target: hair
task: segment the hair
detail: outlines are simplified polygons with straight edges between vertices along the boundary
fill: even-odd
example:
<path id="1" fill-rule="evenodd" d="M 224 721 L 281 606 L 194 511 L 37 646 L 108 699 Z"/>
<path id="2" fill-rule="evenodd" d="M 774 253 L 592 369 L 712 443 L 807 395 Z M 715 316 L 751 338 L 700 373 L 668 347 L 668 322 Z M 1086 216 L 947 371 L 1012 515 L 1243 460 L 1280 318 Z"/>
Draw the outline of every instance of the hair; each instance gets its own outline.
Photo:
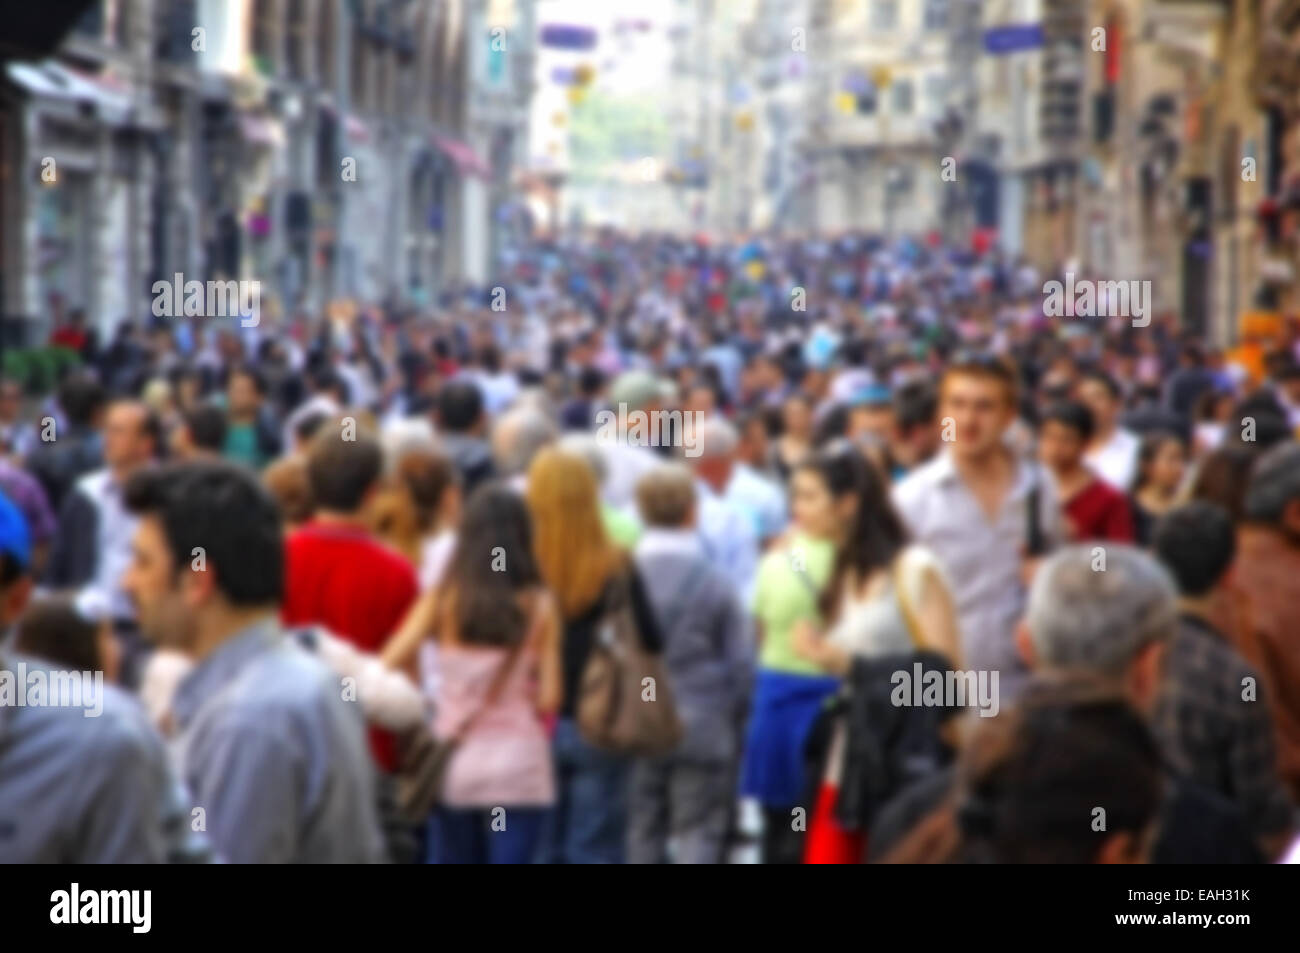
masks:
<path id="1" fill-rule="evenodd" d="M 183 413 L 182 419 L 193 443 L 199 448 L 215 452 L 221 452 L 224 446 L 227 430 L 226 416 L 222 409 L 211 404 L 202 403 Z"/>
<path id="2" fill-rule="evenodd" d="M 1148 471 L 1165 445 L 1175 441 L 1185 452 L 1187 445 L 1180 435 L 1168 430 L 1157 430 L 1143 436 L 1140 443 L 1137 458 L 1137 464 L 1131 489 L 1131 493 L 1136 493 L 1145 488 L 1148 481 Z"/>
<path id="3" fill-rule="evenodd" d="M 98 642 L 97 626 L 79 613 L 70 598 L 47 596 L 36 599 L 26 610 L 18 623 L 13 645 L 16 651 L 46 660 L 65 670 L 81 672 L 102 671 L 103 663 Z"/>
<path id="4" fill-rule="evenodd" d="M 929 426 L 935 422 L 938 411 L 938 397 L 936 389 L 929 380 L 910 380 L 896 390 L 893 397 L 893 409 L 898 429 L 905 435 L 918 427 Z"/>
<path id="5" fill-rule="evenodd" d="M 950 378 L 962 376 L 975 377 L 999 382 L 1004 389 L 1008 403 L 1014 407 L 1019 405 L 1020 380 L 1018 372 L 1013 363 L 1008 360 L 993 354 L 970 354 L 958 356 L 948 365 L 943 374 L 941 382 L 941 391 Z"/>
<path id="6" fill-rule="evenodd" d="M 1253 441 L 1249 441 L 1250 447 L 1258 452 L 1289 440 L 1295 435 L 1285 411 L 1279 403 L 1275 394 L 1268 390 L 1260 390 L 1248 397 L 1234 406 L 1232 416 L 1241 426 L 1229 426 L 1228 438 L 1232 445 L 1248 443 L 1242 437 L 1247 417 L 1253 422 Z"/>
<path id="7" fill-rule="evenodd" d="M 1079 383 L 1094 381 L 1102 384 L 1109 394 L 1112 400 L 1117 401 L 1122 399 L 1123 393 L 1119 383 L 1109 374 L 1104 371 L 1094 368 L 1084 371 L 1079 378 Z"/>
<path id="8" fill-rule="evenodd" d="M 542 411 L 533 406 L 523 405 L 514 408 L 502 415 L 495 423 L 493 437 L 509 437 L 506 447 L 501 448 L 493 447 L 497 452 L 495 462 L 503 474 L 524 473 L 537 453 L 556 438 L 558 431 L 550 417 Z"/>
<path id="9" fill-rule="evenodd" d="M 90 426 L 96 415 L 106 404 L 107 396 L 103 387 L 90 373 L 82 371 L 69 374 L 59 387 L 57 399 L 58 405 L 67 416 L 70 423 L 75 426 Z"/>
<path id="10" fill-rule="evenodd" d="M 414 504 L 417 528 L 424 534 L 430 531 L 447 492 L 458 484 L 459 474 L 449 457 L 439 450 L 429 447 L 411 447 L 402 452 L 395 463 L 394 474 L 399 483 L 405 490 Z"/>
<path id="11" fill-rule="evenodd" d="M 1107 834 L 1125 833 L 1140 842 L 1158 816 L 1163 786 L 1161 754 L 1144 719 L 1108 687 L 1087 680 L 1032 680 L 1015 708 L 996 719 L 981 720 L 958 761 L 954 789 L 946 803 L 918 825 L 883 861 L 897 863 L 1095 863 L 1102 842 L 1091 823 L 1097 805 L 1105 806 Z"/>
<path id="12" fill-rule="evenodd" d="M 532 527 L 528 509 L 519 495 L 499 483 L 491 482 L 481 486 L 472 493 L 462 516 L 456 544 L 440 589 L 450 596 L 443 611 L 455 613 L 456 630 L 461 641 L 472 644 L 494 646 L 513 646 L 526 636 L 526 618 L 515 597 L 520 591 L 542 583 L 533 552 Z"/>
<path id="13" fill-rule="evenodd" d="M 341 427 L 324 426 L 313 440 L 308 455 L 308 473 L 313 498 L 319 508 L 346 513 L 354 513 L 360 510 L 368 492 L 378 483 L 383 470 L 383 453 L 378 439 L 358 424 L 353 440 L 344 439 Z"/>
<path id="14" fill-rule="evenodd" d="M 1109 543 L 1104 547 L 1105 571 L 1096 571 L 1094 545 L 1067 546 L 1054 553 L 1038 570 L 1028 596 L 1025 620 L 1039 658 L 1049 668 L 1077 670 L 1108 676 L 1120 675 L 1143 648 L 1151 642 L 1169 639 L 1176 625 L 1175 590 L 1169 576 L 1153 557 L 1130 545 Z"/>
<path id="15" fill-rule="evenodd" d="M 528 472 L 527 502 L 534 521 L 534 548 L 542 577 L 556 596 L 564 618 L 572 619 L 591 607 L 602 594 L 611 576 L 622 567 L 625 558 L 607 535 L 601 515 L 596 479 L 590 468 L 580 456 L 548 446 L 537 455 Z"/>
<path id="16" fill-rule="evenodd" d="M 266 392 L 266 381 L 264 376 L 258 368 L 250 364 L 241 364 L 232 369 L 227 380 L 227 385 L 237 376 L 243 376 L 250 380 L 259 396 L 264 396 Z"/>
<path id="17" fill-rule="evenodd" d="M 265 468 L 262 474 L 263 483 L 278 506 L 283 522 L 292 526 L 309 520 L 315 509 L 306 461 L 299 456 L 290 456 L 273 462 Z"/>
<path id="18" fill-rule="evenodd" d="M 884 479 L 877 467 L 865 458 L 854 445 L 844 441 L 819 450 L 798 464 L 794 470 L 811 472 L 821 481 L 833 499 L 851 496 L 858 502 L 852 525 L 846 527 L 845 543 L 837 549 L 829 582 L 822 594 L 820 608 L 826 618 L 833 619 L 837 613 L 849 571 L 854 571 L 860 584 L 871 572 L 888 568 L 907 543 L 908 537 L 902 521 L 893 505 Z"/>
<path id="19" fill-rule="evenodd" d="M 274 500 L 250 472 L 229 463 L 206 461 L 158 466 L 138 471 L 126 482 L 125 499 L 128 510 L 138 516 L 153 516 L 160 521 L 177 571 L 190 564 L 196 550 L 203 551 L 207 571 L 214 572 L 218 589 L 235 606 L 258 606 L 277 602 L 282 594 L 284 569 L 280 517 Z"/>
<path id="20" fill-rule="evenodd" d="M 1094 421 L 1093 414 L 1086 405 L 1077 401 L 1060 401 L 1050 406 L 1041 417 L 1039 424 L 1040 428 L 1049 421 L 1055 422 L 1074 430 L 1085 444 L 1091 438 L 1094 431 Z"/>
<path id="21" fill-rule="evenodd" d="M 462 433 L 471 429 L 481 419 L 484 409 L 483 395 L 479 387 L 470 380 L 452 380 L 443 385 L 438 392 L 436 400 L 436 408 L 438 420 L 442 428 L 452 433 Z"/>
<path id="22" fill-rule="evenodd" d="M 323 411 L 316 411 L 306 415 L 296 423 L 294 430 L 294 437 L 303 444 L 310 443 L 330 419 L 330 415 Z"/>
<path id="23" fill-rule="evenodd" d="M 1289 441 L 1268 450 L 1260 457 L 1254 467 L 1245 497 L 1244 512 L 1248 520 L 1275 524 L 1280 521 L 1286 508 L 1293 500 L 1300 499 L 1300 443 Z"/>
<path id="24" fill-rule="evenodd" d="M 1153 535 L 1153 551 L 1172 576 L 1181 594 L 1194 597 L 1208 594 L 1227 572 L 1236 554 L 1236 539 L 1233 521 L 1227 512 L 1211 502 L 1193 501 L 1172 509 L 1157 522 Z"/>
<path id="25" fill-rule="evenodd" d="M 1246 444 L 1221 446 L 1213 451 L 1200 462 L 1190 489 L 1190 498 L 1216 504 L 1225 510 L 1233 522 L 1238 522 L 1243 518 L 1245 497 L 1250 477 L 1251 468 L 1258 456 L 1257 452 Z"/>
<path id="26" fill-rule="evenodd" d="M 739 434 L 734 426 L 723 418 L 710 416 L 699 425 L 695 437 L 699 445 L 699 459 L 713 459 L 733 456 L 739 444 Z"/>
<path id="27" fill-rule="evenodd" d="M 636 496 L 639 514 L 647 527 L 674 528 L 682 527 L 695 506 L 695 492 L 694 479 L 690 470 L 682 464 L 665 464 L 647 472 L 637 483 Z"/>

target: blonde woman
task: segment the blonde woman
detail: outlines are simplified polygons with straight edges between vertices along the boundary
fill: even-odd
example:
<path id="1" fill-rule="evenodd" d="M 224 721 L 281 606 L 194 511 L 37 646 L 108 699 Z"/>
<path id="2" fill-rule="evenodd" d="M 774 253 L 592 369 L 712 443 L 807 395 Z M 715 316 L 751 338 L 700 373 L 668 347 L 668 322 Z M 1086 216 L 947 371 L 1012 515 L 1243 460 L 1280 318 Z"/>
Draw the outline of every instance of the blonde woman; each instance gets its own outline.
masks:
<path id="1" fill-rule="evenodd" d="M 528 471 L 527 500 L 534 527 L 534 547 L 541 576 L 556 598 L 563 625 L 562 658 L 564 687 L 554 741 L 558 788 L 556 805 L 543 838 L 541 860 L 556 863 L 623 863 L 625 851 L 629 759 L 593 748 L 580 737 L 574 719 L 581 677 L 606 609 L 612 581 L 626 579 L 643 644 L 651 651 L 661 651 L 662 645 L 651 605 L 632 561 L 609 539 L 602 520 L 595 475 L 582 457 L 552 447 L 540 451 Z"/>

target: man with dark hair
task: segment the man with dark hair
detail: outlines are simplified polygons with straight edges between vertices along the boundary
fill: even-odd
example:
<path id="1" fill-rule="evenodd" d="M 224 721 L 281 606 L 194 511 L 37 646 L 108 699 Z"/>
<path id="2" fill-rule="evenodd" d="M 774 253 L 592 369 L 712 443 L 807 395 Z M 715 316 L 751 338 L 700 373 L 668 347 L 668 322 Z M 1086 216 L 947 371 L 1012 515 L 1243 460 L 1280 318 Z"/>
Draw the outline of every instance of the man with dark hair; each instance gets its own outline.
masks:
<path id="1" fill-rule="evenodd" d="M 889 456 L 896 469 L 893 478 L 900 479 L 933 458 L 942 445 L 938 414 L 938 396 L 931 382 L 924 380 L 911 380 L 896 389 L 893 395 L 893 430 L 889 442 Z"/>
<path id="2" fill-rule="evenodd" d="M 377 439 L 361 429 L 351 417 L 326 424 L 313 441 L 307 461 L 311 493 L 316 507 L 312 519 L 289 535 L 286 542 L 286 581 L 281 620 L 288 626 L 320 624 L 365 652 L 377 653 L 395 630 L 418 594 L 416 573 L 407 558 L 377 542 L 367 524 L 367 508 L 378 487 L 383 467 L 383 454 Z M 372 734 L 372 748 L 380 765 L 390 771 L 397 765 L 393 736 L 377 731 Z"/>
<path id="3" fill-rule="evenodd" d="M 305 376 L 311 394 L 291 412 L 285 421 L 282 433 L 282 446 L 295 446 L 296 433 L 301 422 L 310 417 L 321 414 L 332 417 L 340 413 L 347 401 L 347 385 L 328 363 L 320 362 L 310 366 Z"/>
<path id="4" fill-rule="evenodd" d="M 135 701 L 105 681 L 99 669 L 71 669 L 67 659 L 36 659 L 0 640 L 0 679 L 13 683 L 40 674 L 49 686 L 62 685 L 70 691 L 47 697 L 46 703 L 20 705 L 0 690 L 0 863 L 154 863 L 202 857 L 201 844 L 191 854 L 182 846 L 189 833 L 189 815 L 177 797 L 179 788 L 169 766 L 164 745 Z M 32 588 L 29 542 L 21 514 L 0 496 L 0 630 L 9 630 L 25 611 Z"/>
<path id="5" fill-rule="evenodd" d="M 57 404 L 63 419 L 43 418 L 36 422 L 38 442 L 29 457 L 27 467 L 44 487 L 51 506 L 57 512 L 62 505 L 64 498 L 78 479 L 99 467 L 102 461 L 102 438 L 97 430 L 106 400 L 104 389 L 94 377 L 81 370 L 68 375 L 57 390 Z"/>
<path id="6" fill-rule="evenodd" d="M 345 700 L 336 675 L 283 634 L 275 617 L 284 577 L 280 525 L 274 502 L 251 475 L 226 463 L 171 465 L 135 474 L 126 488 L 126 503 L 137 520 L 132 561 L 122 581 L 138 612 L 141 630 L 156 645 L 181 651 L 196 663 L 178 687 L 173 703 L 181 774 L 221 859 L 236 863 L 356 863 L 382 860 L 384 850 L 377 821 L 373 773 L 367 759 L 360 711 Z"/>
<path id="7" fill-rule="evenodd" d="M 1179 622 L 1165 657 L 1162 688 L 1153 723 L 1163 748 L 1183 774 L 1237 803 L 1266 856 L 1276 856 L 1286 846 L 1291 828 L 1291 802 L 1279 776 L 1274 728 L 1260 678 L 1213 623 L 1219 605 L 1228 597 L 1224 583 L 1236 553 L 1235 531 L 1230 517 L 1219 505 L 1196 500 L 1172 510 L 1161 519 L 1154 532 L 1153 550 L 1177 585 Z"/>
<path id="8" fill-rule="evenodd" d="M 487 422 L 483 394 L 478 384 L 471 380 L 450 380 L 439 390 L 436 400 L 436 422 L 441 443 L 461 475 L 462 484 L 467 498 L 478 484 L 493 477 L 494 471 L 490 446 L 485 437 Z"/>
<path id="9" fill-rule="evenodd" d="M 1080 402 L 1066 401 L 1052 405 L 1043 415 L 1039 431 L 1039 458 L 1054 476 L 1058 496 L 1062 501 L 1068 531 L 1075 541 L 1102 540 L 1129 542 L 1134 541 L 1133 519 L 1126 496 L 1100 478 L 1084 461 L 1084 453 L 1093 432 L 1093 418 L 1090 410 Z"/>
<path id="10" fill-rule="evenodd" d="M 1245 630 L 1231 633 L 1240 652 L 1261 671 L 1270 688 L 1275 725 L 1281 753 L 1282 775 L 1294 798 L 1300 800 L 1300 614 L 1296 607 L 1295 587 L 1300 575 L 1300 443 L 1290 440 L 1273 447 L 1255 462 L 1244 503 L 1246 524 L 1239 529 L 1237 560 L 1231 583 L 1250 608 Z"/>
<path id="11" fill-rule="evenodd" d="M 181 420 L 174 429 L 171 437 L 170 448 L 172 458 L 180 462 L 190 462 L 200 459 L 212 459 L 220 457 L 225 445 L 227 427 L 225 413 L 218 407 L 208 402 L 182 412 Z"/>
<path id="12" fill-rule="evenodd" d="M 1122 393 L 1117 382 L 1104 371 L 1091 370 L 1083 374 L 1077 386 L 1077 399 L 1091 410 L 1093 418 L 1093 432 L 1086 454 L 1086 461 L 1099 476 L 1121 492 L 1128 492 L 1136 474 L 1139 438 L 1130 431 L 1120 426 L 1120 418 L 1123 407 Z"/>
<path id="13" fill-rule="evenodd" d="M 122 495 L 126 482 L 136 472 L 154 463 L 160 448 L 160 426 L 157 416 L 146 404 L 132 400 L 115 400 L 109 407 L 104 420 L 103 468 L 80 478 L 60 509 L 58 531 L 53 541 L 45 581 L 53 587 L 85 589 L 105 605 L 124 648 L 122 682 L 128 687 L 134 688 L 147 647 L 139 642 L 134 623 L 134 609 L 121 587 L 121 577 L 131 558 L 131 539 L 135 531 L 135 520 L 125 508 Z"/>

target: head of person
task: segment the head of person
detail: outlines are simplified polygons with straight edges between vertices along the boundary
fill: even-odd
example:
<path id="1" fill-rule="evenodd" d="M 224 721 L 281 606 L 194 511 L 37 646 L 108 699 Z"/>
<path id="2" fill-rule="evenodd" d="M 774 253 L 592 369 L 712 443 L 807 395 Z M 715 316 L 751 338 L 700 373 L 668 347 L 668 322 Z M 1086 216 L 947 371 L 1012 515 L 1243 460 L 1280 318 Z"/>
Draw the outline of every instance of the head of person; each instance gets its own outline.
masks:
<path id="1" fill-rule="evenodd" d="M 1251 470 L 1258 454 L 1253 448 L 1243 445 L 1225 445 L 1215 449 L 1198 464 L 1189 494 L 1190 499 L 1201 500 L 1215 504 L 1224 509 L 1235 524 L 1243 518 L 1245 497 L 1250 478 Z"/>
<path id="2" fill-rule="evenodd" d="M 810 441 L 813 435 L 814 417 L 811 401 L 803 394 L 798 393 L 790 395 L 783 403 L 781 420 L 783 436 L 802 441 Z"/>
<path id="3" fill-rule="evenodd" d="M 736 424 L 738 439 L 736 456 L 737 460 L 753 467 L 763 467 L 767 459 L 769 446 L 769 437 L 768 422 L 762 411 L 754 411 L 740 415 Z"/>
<path id="4" fill-rule="evenodd" d="M 1066 546 L 1052 554 L 1037 571 L 1030 589 L 1024 621 L 1017 627 L 1016 640 L 1021 656 L 1031 668 L 1047 672 L 1083 675 L 1108 681 L 1140 709 L 1147 710 L 1156 697 L 1162 672 L 1163 654 L 1177 624 L 1177 594 L 1170 576 L 1153 557 L 1134 547 L 1122 544 Z"/>
<path id="5" fill-rule="evenodd" d="M 847 441 L 840 441 L 816 452 L 798 465 L 791 477 L 792 512 L 797 526 L 811 535 L 832 540 L 837 548 L 831 580 L 824 594 L 824 610 L 833 611 L 838 605 L 843 586 L 851 573 L 860 583 L 873 572 L 890 566 L 907 541 L 906 530 L 890 499 L 886 482 L 877 467 L 865 458 L 857 447 Z"/>
<path id="6" fill-rule="evenodd" d="M 1233 522 L 1227 511 L 1212 503 L 1198 500 L 1183 504 L 1165 513 L 1156 525 L 1152 539 L 1154 553 L 1175 581 L 1180 597 L 1198 599 L 1212 593 L 1227 576 L 1236 554 L 1236 534 Z"/>
<path id="7" fill-rule="evenodd" d="M 609 579 L 622 563 L 623 557 L 605 530 L 601 514 L 596 476 L 581 456 L 548 446 L 537 455 L 528 471 L 526 499 L 533 521 L 534 547 L 541 576 L 556 597 L 565 618 L 574 618 L 590 607 L 602 593 Z"/>
<path id="8" fill-rule="evenodd" d="M 97 426 L 107 399 L 103 386 L 90 374 L 84 371 L 70 373 L 60 385 L 58 392 L 58 405 L 66 416 L 69 424 L 75 428 L 85 428 Z"/>
<path id="9" fill-rule="evenodd" d="M 230 373 L 226 388 L 227 406 L 231 417 L 235 419 L 245 419 L 255 416 L 260 409 L 265 393 L 265 383 L 260 373 L 254 368 L 247 366 L 242 366 L 235 369 Z"/>
<path id="10" fill-rule="evenodd" d="M 1279 533 L 1293 545 L 1300 548 L 1300 443 L 1289 441 L 1269 449 L 1255 464 L 1246 493 L 1244 508 L 1245 519 L 1254 524 L 1265 526 Z"/>
<path id="11" fill-rule="evenodd" d="M 461 490 L 458 472 L 449 457 L 434 445 L 419 445 L 405 448 L 398 454 L 394 466 L 394 476 L 399 486 L 411 501 L 415 515 L 417 530 L 423 535 L 431 534 L 440 527 L 453 526 L 459 521 L 461 508 Z"/>
<path id="12" fill-rule="evenodd" d="M 637 506 L 642 522 L 647 528 L 669 530 L 687 529 L 695 525 L 696 493 L 694 480 L 690 469 L 681 464 L 672 463 L 662 465 L 646 473 L 637 483 L 636 492 Z"/>
<path id="13" fill-rule="evenodd" d="M 319 514 L 359 519 L 364 516 L 367 505 L 379 487 L 383 473 L 384 460 L 380 441 L 366 428 L 360 427 L 354 418 L 344 417 L 322 427 L 313 440 L 307 455 L 307 466 L 312 498 Z"/>
<path id="14" fill-rule="evenodd" d="M 330 397 L 337 405 L 347 404 L 348 388 L 343 378 L 328 362 L 320 361 L 310 367 L 307 374 L 307 381 L 310 389 L 314 395 Z"/>
<path id="15" fill-rule="evenodd" d="M 1100 436 L 1109 435 L 1117 425 L 1122 408 L 1122 391 L 1114 378 L 1102 371 L 1090 370 L 1080 377 L 1077 387 L 1077 398 L 1092 411 L 1095 433 Z"/>
<path id="16" fill-rule="evenodd" d="M 17 421 L 21 415 L 22 405 L 22 386 L 16 381 L 7 379 L 0 382 L 0 421 L 12 423 Z"/>
<path id="17" fill-rule="evenodd" d="M 48 661 L 63 670 L 81 672 L 103 671 L 107 679 L 112 680 L 116 649 L 111 634 L 80 613 L 71 599 L 56 596 L 44 596 L 33 601 L 19 619 L 12 644 L 17 652 Z"/>
<path id="18" fill-rule="evenodd" d="M 893 457 L 908 466 L 916 466 L 931 458 L 939 449 L 941 442 L 941 432 L 938 419 L 938 394 L 929 380 L 912 380 L 904 384 L 895 391 L 893 401 L 894 421 L 890 444 Z"/>
<path id="19" fill-rule="evenodd" d="M 307 462 L 302 456 L 292 455 L 272 462 L 262 472 L 262 481 L 278 508 L 285 530 L 292 530 L 311 519 L 315 509 L 315 505 L 312 495 Z"/>
<path id="20" fill-rule="evenodd" d="M 449 598 L 444 601 L 445 611 L 454 612 L 456 631 L 460 639 L 471 644 L 498 646 L 511 646 L 526 635 L 526 619 L 515 597 L 520 591 L 539 584 L 542 578 L 535 558 L 531 519 L 527 505 L 519 495 L 495 480 L 481 486 L 470 495 L 463 512 L 453 553 L 442 585 Z"/>
<path id="21" fill-rule="evenodd" d="M 121 586 L 133 602 L 143 636 L 154 644 L 189 653 L 199 648 L 200 639 L 219 640 L 243 627 L 242 620 L 275 611 L 283 589 L 283 542 L 278 510 L 272 498 L 250 472 L 225 462 L 204 461 L 169 465 L 137 471 L 128 482 L 124 496 L 128 510 L 139 518 L 132 546 L 132 557 Z"/>
<path id="22" fill-rule="evenodd" d="M 124 476 L 155 459 L 162 445 L 160 421 L 153 410 L 140 401 L 123 399 L 112 402 L 109 406 L 104 418 L 103 433 L 103 457 L 107 466 L 117 474 Z"/>
<path id="23" fill-rule="evenodd" d="M 331 419 L 330 415 L 324 412 L 314 412 L 305 415 L 295 424 L 293 432 L 294 449 L 295 453 L 302 453 L 307 451 L 316 436 Z"/>
<path id="24" fill-rule="evenodd" d="M 629 415 L 636 411 L 641 411 L 648 414 L 659 409 L 663 402 L 663 385 L 653 374 L 642 370 L 631 370 L 623 373 L 614 379 L 609 392 L 609 401 L 616 415 L 621 419 L 620 408 L 624 408 Z M 690 386 L 684 382 L 682 386 Z"/>
<path id="25" fill-rule="evenodd" d="M 1055 473 L 1062 474 L 1072 473 L 1082 464 L 1087 447 L 1093 432 L 1092 413 L 1084 403 L 1075 401 L 1064 401 L 1051 405 L 1040 420 L 1038 443 L 1039 456 L 1042 463 Z"/>
<path id="26" fill-rule="evenodd" d="M 539 451 L 557 438 L 558 431 L 552 419 L 543 411 L 534 405 L 521 404 L 504 413 L 494 423 L 491 434 L 491 448 L 495 466 L 502 475 L 513 476 L 526 473 L 530 464 Z"/>
<path id="27" fill-rule="evenodd" d="M 18 508 L 7 496 L 0 494 L 0 631 L 8 628 L 20 615 L 26 607 L 33 589 L 32 568 L 32 543 L 27 522 Z"/>
<path id="28" fill-rule="evenodd" d="M 971 355 L 957 360 L 950 364 L 942 377 L 939 402 L 941 422 L 946 424 L 950 419 L 953 433 L 952 450 L 956 456 L 968 459 L 982 459 L 1001 450 L 1005 433 L 1016 419 L 1019 389 L 1016 371 L 1008 362 L 994 355 Z"/>
<path id="29" fill-rule="evenodd" d="M 981 719 L 959 758 L 951 800 L 919 824 L 885 861 L 910 863 L 1062 863 L 1081 864 L 1144 863 L 1149 855 L 1161 801 L 1163 781 L 1158 746 L 1142 716 L 1107 686 L 1089 680 L 1072 679 L 1031 682 L 1015 708 L 994 719 Z M 1105 809 L 1105 830 L 1095 828 L 1098 806 Z"/>
<path id="30" fill-rule="evenodd" d="M 1133 492 L 1151 489 L 1164 496 L 1170 496 L 1179 489 L 1186 473 L 1187 461 L 1187 448 L 1181 436 L 1165 431 L 1144 435 L 1139 447 Z"/>
<path id="31" fill-rule="evenodd" d="M 684 441 L 688 451 L 694 450 L 698 455 L 690 458 L 697 476 L 719 493 L 724 491 L 730 480 L 734 468 L 739 440 L 736 430 L 728 421 L 719 417 L 709 417 L 702 420 L 698 418 L 688 419 L 685 423 Z"/>
<path id="32" fill-rule="evenodd" d="M 478 385 L 469 380 L 451 380 L 441 387 L 434 402 L 438 426 L 450 434 L 481 436 L 485 427 L 485 413 L 483 395 Z"/>
<path id="33" fill-rule="evenodd" d="M 1290 359 L 1280 369 L 1276 376 L 1278 387 L 1286 397 L 1288 403 L 1294 406 L 1300 405 L 1300 363 Z"/>
<path id="34" fill-rule="evenodd" d="M 226 414 L 217 406 L 205 402 L 182 412 L 181 420 L 173 429 L 169 443 L 170 456 L 179 461 L 186 461 L 204 457 L 218 457 L 223 451 L 227 429 Z"/>

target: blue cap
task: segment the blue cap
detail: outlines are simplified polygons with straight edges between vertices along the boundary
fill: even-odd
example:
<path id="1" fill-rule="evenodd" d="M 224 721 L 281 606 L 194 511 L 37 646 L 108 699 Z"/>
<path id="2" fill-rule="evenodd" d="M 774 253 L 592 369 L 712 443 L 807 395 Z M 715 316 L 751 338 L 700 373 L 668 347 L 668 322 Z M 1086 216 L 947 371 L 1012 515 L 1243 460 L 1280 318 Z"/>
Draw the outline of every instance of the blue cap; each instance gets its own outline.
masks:
<path id="1" fill-rule="evenodd" d="M 7 496 L 0 494 L 0 552 L 8 555 L 18 562 L 22 569 L 26 570 L 30 564 L 31 551 L 30 534 L 26 521 L 19 510 Z"/>
<path id="2" fill-rule="evenodd" d="M 890 404 L 892 400 L 891 390 L 888 386 L 878 383 L 873 383 L 860 388 L 854 392 L 851 402 L 852 406 L 878 406 Z"/>

